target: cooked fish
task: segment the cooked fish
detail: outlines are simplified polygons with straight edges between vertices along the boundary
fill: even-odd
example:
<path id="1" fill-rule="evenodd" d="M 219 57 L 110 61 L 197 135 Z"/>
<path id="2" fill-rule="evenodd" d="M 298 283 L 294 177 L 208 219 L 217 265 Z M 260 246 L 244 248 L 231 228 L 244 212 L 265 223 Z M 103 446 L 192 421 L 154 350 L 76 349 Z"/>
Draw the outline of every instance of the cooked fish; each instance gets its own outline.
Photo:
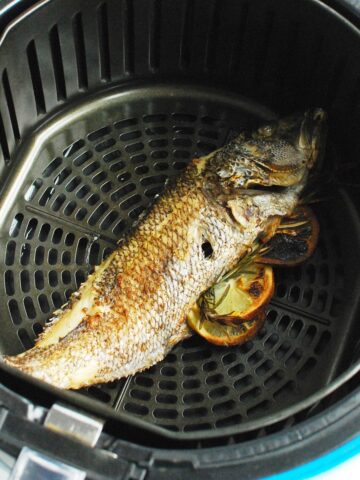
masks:
<path id="1" fill-rule="evenodd" d="M 162 360 L 172 347 L 190 334 L 186 321 L 187 312 L 201 294 L 237 263 L 250 249 L 259 236 L 268 235 L 275 220 L 292 212 L 321 148 L 325 121 L 324 111 L 317 109 L 261 127 L 251 135 L 242 134 L 224 147 L 205 157 L 194 159 L 178 179 L 155 203 L 147 216 L 126 239 L 88 278 L 65 306 L 56 312 L 33 348 L 16 356 L 4 356 L 5 362 L 27 373 L 61 388 L 76 389 L 98 383 L 109 382 L 141 371 Z"/>

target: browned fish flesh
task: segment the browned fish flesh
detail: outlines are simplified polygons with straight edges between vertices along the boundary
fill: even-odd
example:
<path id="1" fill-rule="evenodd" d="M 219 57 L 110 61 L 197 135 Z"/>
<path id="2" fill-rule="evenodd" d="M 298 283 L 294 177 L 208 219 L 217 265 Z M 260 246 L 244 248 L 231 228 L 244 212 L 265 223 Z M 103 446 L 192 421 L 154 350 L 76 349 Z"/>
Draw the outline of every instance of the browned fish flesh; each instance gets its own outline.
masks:
<path id="1" fill-rule="evenodd" d="M 251 135 L 242 134 L 224 147 L 205 157 L 194 159 L 183 173 L 154 204 L 150 212 L 112 254 L 98 266 L 64 307 L 56 311 L 32 349 L 18 355 L 2 357 L 6 363 L 55 386 L 67 389 L 76 389 L 98 383 L 109 382 L 146 369 L 163 359 L 172 347 L 191 333 L 186 322 L 187 312 L 201 294 L 237 263 L 252 247 L 257 238 L 269 231 L 273 221 L 292 212 L 306 183 L 309 171 L 315 163 L 323 142 L 325 115 L 320 108 L 261 127 Z"/>

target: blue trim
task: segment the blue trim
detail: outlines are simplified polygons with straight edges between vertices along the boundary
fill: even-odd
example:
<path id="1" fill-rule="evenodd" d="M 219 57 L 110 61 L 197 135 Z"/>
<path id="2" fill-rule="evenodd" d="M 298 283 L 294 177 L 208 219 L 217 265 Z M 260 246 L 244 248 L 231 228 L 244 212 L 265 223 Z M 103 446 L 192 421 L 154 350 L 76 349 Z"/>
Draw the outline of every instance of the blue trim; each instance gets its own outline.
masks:
<path id="1" fill-rule="evenodd" d="M 351 441 L 333 451 L 305 464 L 288 471 L 264 478 L 264 480 L 305 480 L 330 470 L 335 467 L 358 454 L 360 454 L 360 435 Z"/>

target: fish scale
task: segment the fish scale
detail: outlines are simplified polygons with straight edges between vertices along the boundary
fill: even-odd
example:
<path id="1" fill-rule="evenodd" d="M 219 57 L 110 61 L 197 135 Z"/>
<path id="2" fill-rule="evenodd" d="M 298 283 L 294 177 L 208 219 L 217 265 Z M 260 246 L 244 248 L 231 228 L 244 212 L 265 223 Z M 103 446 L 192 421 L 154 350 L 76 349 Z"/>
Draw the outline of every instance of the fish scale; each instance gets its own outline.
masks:
<path id="1" fill-rule="evenodd" d="M 290 122 L 292 137 L 284 141 L 282 125 L 281 136 L 275 134 L 270 138 L 262 139 L 259 132 L 248 141 L 243 134 L 229 144 L 223 156 L 221 149 L 206 157 L 193 160 L 185 171 L 173 185 L 169 185 L 164 193 L 155 203 L 149 213 L 120 245 L 88 278 L 70 299 L 69 303 L 57 312 L 32 349 L 19 355 L 3 357 L 7 363 L 27 373 L 62 388 L 76 389 L 94 384 L 107 382 L 139 372 L 162 360 L 174 345 L 191 334 L 186 322 L 186 314 L 202 293 L 231 268 L 247 253 L 261 233 L 265 232 L 273 220 L 291 213 L 306 182 L 309 163 L 314 161 L 314 133 L 309 136 L 311 142 L 300 148 L 304 143 L 303 134 L 305 127 L 312 128 L 314 119 L 324 121 L 318 111 L 299 117 L 298 123 Z M 260 161 L 253 157 L 251 179 L 261 179 L 261 185 L 270 189 L 255 191 L 236 182 L 243 172 L 241 154 L 246 148 L 246 141 L 252 146 L 257 142 L 269 142 L 269 148 L 252 149 L 253 155 L 264 154 Z M 273 185 L 279 186 L 282 177 L 277 176 L 276 168 L 282 171 L 287 165 L 296 169 L 296 175 L 286 181 L 283 190 L 271 191 Z M 264 164 L 273 169 L 274 173 L 266 174 L 266 184 L 262 170 Z M 225 159 L 219 176 L 219 158 Z M 212 248 L 207 254 L 204 248 L 206 242 Z M 250 153 L 246 158 L 247 169 L 251 158 Z"/>

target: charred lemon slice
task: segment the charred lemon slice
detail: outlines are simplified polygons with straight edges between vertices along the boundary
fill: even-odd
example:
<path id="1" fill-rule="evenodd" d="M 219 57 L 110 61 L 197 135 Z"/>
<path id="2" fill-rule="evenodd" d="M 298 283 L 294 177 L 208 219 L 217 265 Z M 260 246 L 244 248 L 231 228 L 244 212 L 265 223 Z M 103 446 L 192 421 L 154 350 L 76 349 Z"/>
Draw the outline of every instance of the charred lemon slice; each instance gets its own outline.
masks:
<path id="1" fill-rule="evenodd" d="M 285 217 L 277 227 L 275 234 L 266 244 L 264 250 L 266 252 L 261 254 L 255 261 L 265 264 L 284 266 L 295 266 L 303 262 L 313 254 L 317 244 L 319 233 L 319 225 L 315 215 L 309 207 L 299 206 L 290 217 Z"/>
<path id="2" fill-rule="evenodd" d="M 188 323 L 191 328 L 211 343 L 218 345 L 234 345 L 243 343 L 253 337 L 262 326 L 265 316 L 265 307 L 272 297 L 274 290 L 274 275 L 271 267 L 254 263 L 250 259 L 245 259 L 236 268 L 229 272 L 218 282 L 203 294 L 192 308 L 188 314 Z"/>
<path id="3" fill-rule="evenodd" d="M 230 346 L 242 344 L 251 339 L 261 328 L 264 322 L 266 314 L 264 309 L 260 310 L 252 320 L 243 322 L 239 324 L 232 324 L 224 323 L 220 321 L 202 317 L 201 309 L 198 304 L 195 304 L 190 311 L 188 315 L 188 323 L 191 328 L 210 343 L 221 346 Z"/>

